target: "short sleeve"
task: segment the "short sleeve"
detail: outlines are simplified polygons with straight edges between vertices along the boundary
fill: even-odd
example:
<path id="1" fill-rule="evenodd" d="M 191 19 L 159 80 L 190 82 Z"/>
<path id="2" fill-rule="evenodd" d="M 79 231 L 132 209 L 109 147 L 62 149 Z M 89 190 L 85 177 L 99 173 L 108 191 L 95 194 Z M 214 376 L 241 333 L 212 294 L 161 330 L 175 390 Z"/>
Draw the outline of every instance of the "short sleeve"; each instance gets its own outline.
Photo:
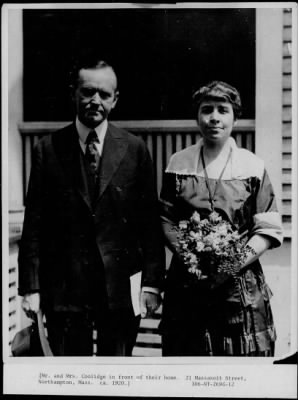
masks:
<path id="1" fill-rule="evenodd" d="M 278 211 L 274 191 L 270 179 L 266 170 L 265 170 L 259 186 L 257 190 L 256 197 L 256 213 L 254 216 L 254 224 L 252 234 L 258 234 L 268 236 L 271 240 L 271 247 L 277 247 L 281 245 L 283 240 L 283 233 L 281 217 Z"/>

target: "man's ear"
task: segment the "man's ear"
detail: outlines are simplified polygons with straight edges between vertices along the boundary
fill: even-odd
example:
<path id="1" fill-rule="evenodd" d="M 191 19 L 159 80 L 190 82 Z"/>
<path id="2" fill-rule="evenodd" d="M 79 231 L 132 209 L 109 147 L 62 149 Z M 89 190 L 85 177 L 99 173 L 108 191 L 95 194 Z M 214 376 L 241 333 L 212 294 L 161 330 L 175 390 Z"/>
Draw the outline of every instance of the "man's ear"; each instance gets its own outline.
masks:
<path id="1" fill-rule="evenodd" d="M 114 108 L 116 105 L 118 101 L 119 97 L 119 92 L 117 89 L 114 94 L 114 100 L 112 108 Z"/>

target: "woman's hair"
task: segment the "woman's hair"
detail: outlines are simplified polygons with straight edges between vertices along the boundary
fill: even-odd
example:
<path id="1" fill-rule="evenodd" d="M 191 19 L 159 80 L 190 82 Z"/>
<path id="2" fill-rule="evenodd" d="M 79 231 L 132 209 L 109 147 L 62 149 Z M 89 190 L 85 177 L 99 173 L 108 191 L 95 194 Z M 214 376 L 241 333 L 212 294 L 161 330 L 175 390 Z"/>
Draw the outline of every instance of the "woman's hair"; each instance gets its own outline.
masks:
<path id="1" fill-rule="evenodd" d="M 195 104 L 197 111 L 199 108 L 201 103 L 205 100 L 216 100 L 216 99 L 228 101 L 232 105 L 234 113 L 235 119 L 238 119 L 241 115 L 242 107 L 240 95 L 237 89 L 230 85 L 222 81 L 213 81 L 203 86 L 193 94 L 193 100 Z"/>

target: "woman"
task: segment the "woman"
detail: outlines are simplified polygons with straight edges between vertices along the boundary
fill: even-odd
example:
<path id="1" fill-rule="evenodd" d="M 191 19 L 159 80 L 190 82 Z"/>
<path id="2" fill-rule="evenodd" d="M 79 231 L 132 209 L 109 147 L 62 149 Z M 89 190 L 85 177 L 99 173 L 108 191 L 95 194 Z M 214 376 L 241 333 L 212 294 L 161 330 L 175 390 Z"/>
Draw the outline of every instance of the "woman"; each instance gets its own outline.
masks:
<path id="1" fill-rule="evenodd" d="M 198 90 L 193 96 L 197 109 L 197 120 L 201 138 L 198 143 L 172 155 L 165 174 L 161 196 L 162 220 L 164 232 L 168 247 L 174 252 L 166 282 L 162 321 L 160 326 L 164 356 L 273 356 L 276 336 L 269 300 L 272 294 L 265 281 L 259 258 L 267 249 L 279 246 L 282 242 L 281 220 L 277 210 L 274 194 L 263 161 L 247 150 L 238 148 L 230 134 L 241 113 L 241 100 L 237 90 L 224 82 L 214 81 Z M 179 221 L 187 220 L 192 216 L 194 211 L 198 211 L 202 220 L 214 211 L 241 233 L 247 232 L 247 252 L 245 260 L 237 273 L 236 282 L 230 276 L 218 285 L 211 285 L 208 273 L 209 266 L 205 265 L 205 275 L 190 278 L 190 273 L 177 249 Z"/>

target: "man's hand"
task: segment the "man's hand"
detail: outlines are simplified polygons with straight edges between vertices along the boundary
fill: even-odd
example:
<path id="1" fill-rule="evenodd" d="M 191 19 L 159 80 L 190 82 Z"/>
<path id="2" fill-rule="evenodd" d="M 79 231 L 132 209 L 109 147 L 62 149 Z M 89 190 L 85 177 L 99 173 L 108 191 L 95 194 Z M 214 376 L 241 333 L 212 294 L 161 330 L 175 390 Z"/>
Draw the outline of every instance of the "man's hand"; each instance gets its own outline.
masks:
<path id="1" fill-rule="evenodd" d="M 40 310 L 40 294 L 38 293 L 31 293 L 33 294 L 28 294 L 24 295 L 22 302 L 22 308 L 26 314 L 29 318 L 34 319 L 36 312 L 37 314 Z"/>
<path id="2" fill-rule="evenodd" d="M 142 292 L 141 294 L 140 303 L 141 313 L 141 317 L 144 318 L 153 314 L 159 307 L 161 303 L 161 296 L 158 294 L 153 293 L 149 292 Z"/>

